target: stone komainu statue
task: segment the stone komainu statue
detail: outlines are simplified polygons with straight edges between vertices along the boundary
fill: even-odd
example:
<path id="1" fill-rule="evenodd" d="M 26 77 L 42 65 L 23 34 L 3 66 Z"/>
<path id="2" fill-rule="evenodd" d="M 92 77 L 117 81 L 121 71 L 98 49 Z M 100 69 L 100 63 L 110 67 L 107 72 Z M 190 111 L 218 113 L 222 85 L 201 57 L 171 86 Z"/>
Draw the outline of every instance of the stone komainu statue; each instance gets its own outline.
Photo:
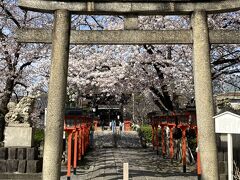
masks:
<path id="1" fill-rule="evenodd" d="M 25 96 L 27 97 L 23 97 L 17 104 L 13 102 L 9 102 L 7 106 L 7 107 L 9 111 L 5 116 L 5 121 L 7 126 L 16 126 L 20 125 L 21 126 L 30 126 L 30 115 L 32 112 L 34 107 L 34 103 L 36 98 L 35 96 Z"/>

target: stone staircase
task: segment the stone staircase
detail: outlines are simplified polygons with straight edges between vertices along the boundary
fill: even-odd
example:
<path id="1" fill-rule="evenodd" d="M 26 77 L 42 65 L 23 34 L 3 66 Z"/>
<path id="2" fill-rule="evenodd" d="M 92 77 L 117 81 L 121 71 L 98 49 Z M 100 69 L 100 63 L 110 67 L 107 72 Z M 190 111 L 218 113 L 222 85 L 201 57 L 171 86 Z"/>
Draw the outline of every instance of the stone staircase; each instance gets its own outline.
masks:
<path id="1" fill-rule="evenodd" d="M 0 176 L 1 178 L 1 173 L 37 173 L 41 171 L 42 161 L 40 160 L 38 160 L 36 148 L 29 148 L 5 147 L 0 147 Z"/>

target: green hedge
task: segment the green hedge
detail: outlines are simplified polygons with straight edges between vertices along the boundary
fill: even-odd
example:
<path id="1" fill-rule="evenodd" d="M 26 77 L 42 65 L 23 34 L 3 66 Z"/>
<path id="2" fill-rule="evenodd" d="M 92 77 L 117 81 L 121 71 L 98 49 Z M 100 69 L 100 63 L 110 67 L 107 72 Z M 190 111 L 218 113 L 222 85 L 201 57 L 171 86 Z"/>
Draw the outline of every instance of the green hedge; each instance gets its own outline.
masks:
<path id="1" fill-rule="evenodd" d="M 151 125 L 142 125 L 138 131 L 140 137 L 144 137 L 147 143 L 153 142 L 152 141 L 152 129 Z"/>
<path id="2" fill-rule="evenodd" d="M 34 146 L 40 146 L 40 144 L 44 139 L 44 130 L 42 129 L 35 129 L 34 134 Z"/>
<path id="3" fill-rule="evenodd" d="M 152 126 L 150 125 L 145 125 L 147 124 L 143 125 L 142 125 L 138 131 L 140 137 L 144 137 L 147 143 L 152 143 Z M 161 129 L 158 129 L 158 137 L 160 143 L 161 140 Z"/>

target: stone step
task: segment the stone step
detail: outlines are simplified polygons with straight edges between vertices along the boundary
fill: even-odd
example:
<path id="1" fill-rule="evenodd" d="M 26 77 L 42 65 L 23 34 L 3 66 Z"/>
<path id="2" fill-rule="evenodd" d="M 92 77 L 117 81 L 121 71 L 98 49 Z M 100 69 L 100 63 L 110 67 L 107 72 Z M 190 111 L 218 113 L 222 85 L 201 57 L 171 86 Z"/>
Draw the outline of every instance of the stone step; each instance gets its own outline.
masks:
<path id="1" fill-rule="evenodd" d="M 41 161 L 37 160 L 27 160 L 26 174 L 27 173 L 37 173 L 41 171 L 42 165 Z"/>
<path id="2" fill-rule="evenodd" d="M 0 147 L 0 160 L 8 160 L 6 159 L 12 160 L 16 159 L 21 160 L 35 160 L 39 157 L 37 157 L 38 153 L 36 148 L 32 147 L 33 148 L 25 148 L 19 147 L 21 148 L 15 147 Z"/>
<path id="3" fill-rule="evenodd" d="M 14 173 L 12 172 L 17 172 L 18 168 L 18 160 L 14 159 L 8 159 L 10 160 L 6 160 L 7 172 Z"/>
<path id="4" fill-rule="evenodd" d="M 4 147 L 0 147 L 0 160 L 4 160 L 7 159 L 8 155 L 8 150 L 7 152 L 8 149 Z"/>
<path id="5" fill-rule="evenodd" d="M 0 173 L 0 179 L 4 179 L 8 180 L 7 179 L 11 180 L 9 179 L 13 180 L 11 179 L 24 180 L 40 180 L 42 179 L 42 175 L 41 173 L 27 174 L 23 174 L 17 173 L 19 174 L 9 173 Z"/>
<path id="6" fill-rule="evenodd" d="M 41 172 L 42 166 L 42 161 L 40 160 L 18 160 L 15 159 L 11 160 L 0 160 L 0 173 L 16 173 L 14 172 L 23 173 L 37 173 Z"/>

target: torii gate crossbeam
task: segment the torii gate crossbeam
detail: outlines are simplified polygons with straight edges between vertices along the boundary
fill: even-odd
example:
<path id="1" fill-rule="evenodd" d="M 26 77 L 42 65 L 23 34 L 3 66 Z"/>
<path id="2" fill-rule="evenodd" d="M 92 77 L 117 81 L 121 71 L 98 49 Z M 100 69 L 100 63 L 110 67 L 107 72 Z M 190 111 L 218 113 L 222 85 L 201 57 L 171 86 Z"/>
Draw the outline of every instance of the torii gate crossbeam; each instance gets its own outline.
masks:
<path id="1" fill-rule="evenodd" d="M 111 44 L 116 45 L 127 45 L 156 44 L 193 44 L 193 37 L 192 30 L 160 30 L 156 31 L 146 30 L 105 30 L 101 31 L 93 30 L 82 30 L 78 31 L 74 30 L 71 30 L 70 40 L 70 44 L 76 44 L 80 45 L 93 44 L 107 45 Z M 52 43 L 52 30 L 43 29 L 18 29 L 16 34 L 18 42 L 27 43 Z M 209 30 L 209 38 L 210 44 L 240 44 L 240 31 L 232 30 Z"/>
<path id="2" fill-rule="evenodd" d="M 209 31 L 207 23 L 207 14 L 240 10 L 240 0 L 211 0 L 207 1 L 189 0 L 166 0 L 164 2 L 160 0 L 117 0 L 113 1 L 109 0 L 95 1 L 66 1 L 36 0 L 20 0 L 19 3 L 21 7 L 36 11 L 49 12 L 54 12 L 55 14 L 53 33 L 51 37 L 49 31 L 35 30 L 21 30 L 18 34 L 19 41 L 24 42 L 44 42 L 53 44 L 51 70 L 48 100 L 48 107 L 47 124 L 44 149 L 43 180 L 56 180 L 60 179 L 60 168 L 61 150 L 63 123 L 68 61 L 69 47 L 69 43 L 80 44 L 154 44 L 193 44 L 194 78 L 198 130 L 199 134 L 199 147 L 201 155 L 202 180 L 218 180 L 218 168 L 216 142 L 214 128 L 214 122 L 212 118 L 214 114 L 212 92 L 210 65 L 210 43 L 239 43 L 239 31 Z M 181 31 L 181 37 L 174 31 L 157 32 L 153 31 L 136 31 L 135 23 L 133 17 L 133 26 L 130 24 L 126 27 L 127 31 L 119 31 L 115 32 L 109 31 L 80 32 L 72 31 L 70 39 L 70 13 L 101 15 L 125 15 L 129 20 L 129 16 L 136 17 L 142 15 L 179 15 L 184 14 L 191 15 L 192 30 Z M 127 40 L 128 33 L 131 34 L 136 33 Z M 28 38 L 24 34 L 31 32 Z M 143 40 L 139 40 L 142 36 Z"/>

